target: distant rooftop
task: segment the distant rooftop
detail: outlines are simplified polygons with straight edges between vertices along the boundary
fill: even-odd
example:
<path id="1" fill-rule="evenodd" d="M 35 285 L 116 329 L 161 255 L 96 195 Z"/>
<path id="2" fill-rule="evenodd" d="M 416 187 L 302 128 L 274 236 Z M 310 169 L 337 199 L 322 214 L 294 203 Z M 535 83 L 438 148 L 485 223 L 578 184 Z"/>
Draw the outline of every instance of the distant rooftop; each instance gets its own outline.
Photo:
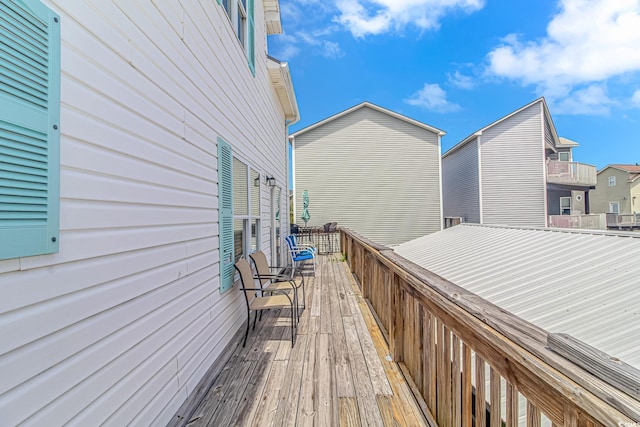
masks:
<path id="1" fill-rule="evenodd" d="M 640 268 L 640 233 L 622 233 L 576 230 L 520 228 L 463 224 L 393 247 L 397 253 L 413 262 L 518 316 L 552 333 L 566 333 L 639 369 L 640 363 Z"/>
<path id="2" fill-rule="evenodd" d="M 576 147 L 580 145 L 576 142 L 567 138 L 561 137 L 559 137 L 559 146 L 570 147 Z"/>

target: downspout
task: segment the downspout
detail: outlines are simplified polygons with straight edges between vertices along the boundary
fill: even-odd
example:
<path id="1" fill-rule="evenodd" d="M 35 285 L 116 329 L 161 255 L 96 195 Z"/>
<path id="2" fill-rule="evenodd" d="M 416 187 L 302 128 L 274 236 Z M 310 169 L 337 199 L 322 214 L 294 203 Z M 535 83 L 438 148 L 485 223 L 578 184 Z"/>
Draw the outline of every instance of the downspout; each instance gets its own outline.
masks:
<path id="1" fill-rule="evenodd" d="M 441 139 L 444 133 L 438 133 L 438 156 L 439 178 L 440 210 L 440 231 L 444 230 L 444 216 L 443 205 L 444 201 L 443 199 L 442 164 L 442 158 Z"/>
<path id="2" fill-rule="evenodd" d="M 295 152 L 296 154 L 295 145 L 295 137 L 291 136 L 289 139 L 292 147 L 291 154 L 292 152 L 291 159 L 291 167 L 292 175 L 291 177 L 292 181 L 291 185 L 292 191 L 293 217 L 295 223 L 295 219 L 297 216 L 296 191 L 295 168 L 296 168 L 295 159 Z"/>
<path id="3" fill-rule="evenodd" d="M 482 182 L 483 182 L 482 175 L 482 158 L 481 145 L 482 133 L 478 131 L 476 139 L 478 164 L 478 198 L 479 218 L 479 222 L 481 225 L 484 224 L 483 199 Z"/>

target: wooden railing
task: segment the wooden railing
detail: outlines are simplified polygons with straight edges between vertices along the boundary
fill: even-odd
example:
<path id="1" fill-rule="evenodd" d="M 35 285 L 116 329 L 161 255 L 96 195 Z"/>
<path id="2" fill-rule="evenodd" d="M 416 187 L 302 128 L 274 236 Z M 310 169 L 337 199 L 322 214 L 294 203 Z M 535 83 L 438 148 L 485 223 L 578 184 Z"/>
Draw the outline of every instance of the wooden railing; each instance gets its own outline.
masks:
<path id="1" fill-rule="evenodd" d="M 596 229 L 605 230 L 607 229 L 606 216 L 605 214 L 586 214 L 582 215 L 549 215 L 549 227 L 560 228 L 589 229 Z"/>
<path id="2" fill-rule="evenodd" d="M 595 166 L 574 162 L 566 162 L 562 161 L 548 160 L 547 163 L 547 179 L 549 183 L 589 186 L 595 186 L 597 183 L 597 174 Z"/>
<path id="3" fill-rule="evenodd" d="M 551 425 L 556 426 L 604 426 L 633 425 L 640 420 L 640 401 L 590 374 L 547 348 L 547 332 L 509 313 L 473 294 L 412 263 L 385 247 L 376 244 L 348 229 L 341 229 L 341 248 L 353 273 L 375 314 L 388 342 L 393 360 L 397 362 L 410 382 L 426 416 L 442 426 L 515 426 L 526 422 L 527 426 Z"/>

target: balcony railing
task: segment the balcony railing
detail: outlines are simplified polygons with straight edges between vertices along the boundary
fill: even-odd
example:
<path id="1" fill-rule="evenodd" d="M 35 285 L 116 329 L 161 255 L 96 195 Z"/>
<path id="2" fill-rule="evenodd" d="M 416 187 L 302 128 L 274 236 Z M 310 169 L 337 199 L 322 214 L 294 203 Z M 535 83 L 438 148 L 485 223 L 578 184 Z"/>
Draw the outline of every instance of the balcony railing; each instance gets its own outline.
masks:
<path id="1" fill-rule="evenodd" d="M 607 228 L 622 229 L 633 229 L 640 228 L 640 214 L 623 214 L 607 213 L 606 218 Z"/>
<path id="2" fill-rule="evenodd" d="M 549 215 L 549 227 L 558 228 L 588 229 L 597 230 L 607 230 L 606 214 L 586 214 L 584 215 Z"/>
<path id="3" fill-rule="evenodd" d="M 586 186 L 595 186 L 597 182 L 597 175 L 595 166 L 574 162 L 566 162 L 562 161 L 548 160 L 547 163 L 547 180 L 549 183 L 560 184 Z"/>
<path id="4" fill-rule="evenodd" d="M 548 348 L 551 334 L 513 315 L 399 256 L 392 250 L 378 245 L 347 229 L 341 229 L 341 246 L 351 270 L 359 282 L 364 296 L 373 308 L 389 345 L 391 356 L 399 365 L 407 378 L 413 382 L 413 391 L 424 410 L 437 420 L 438 425 L 455 426 L 515 426 L 526 420 L 527 426 L 540 426 L 543 422 L 557 426 L 601 426 L 635 425 L 640 419 L 640 401 L 608 383 L 579 367 Z"/>

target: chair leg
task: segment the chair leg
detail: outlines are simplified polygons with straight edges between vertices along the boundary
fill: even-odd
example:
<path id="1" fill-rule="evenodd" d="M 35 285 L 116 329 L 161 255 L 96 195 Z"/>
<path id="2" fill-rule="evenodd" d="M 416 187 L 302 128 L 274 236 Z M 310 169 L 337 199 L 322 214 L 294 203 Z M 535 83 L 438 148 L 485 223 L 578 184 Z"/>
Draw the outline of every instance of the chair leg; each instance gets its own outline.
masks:
<path id="1" fill-rule="evenodd" d="M 294 308 L 292 303 L 291 312 L 291 329 L 292 345 L 292 349 L 294 346 Z"/>
<path id="2" fill-rule="evenodd" d="M 250 311 L 248 311 L 247 327 L 245 333 L 243 344 L 243 349 L 246 345 L 246 343 L 249 331 L 250 325 Z"/>
<path id="3" fill-rule="evenodd" d="M 298 289 L 296 288 L 294 283 L 294 301 L 296 316 L 297 323 L 299 323 L 300 319 L 299 306 L 299 300 Z"/>
<path id="4" fill-rule="evenodd" d="M 256 322 L 258 315 L 257 311 L 254 316 L 253 330 L 255 330 Z"/>

